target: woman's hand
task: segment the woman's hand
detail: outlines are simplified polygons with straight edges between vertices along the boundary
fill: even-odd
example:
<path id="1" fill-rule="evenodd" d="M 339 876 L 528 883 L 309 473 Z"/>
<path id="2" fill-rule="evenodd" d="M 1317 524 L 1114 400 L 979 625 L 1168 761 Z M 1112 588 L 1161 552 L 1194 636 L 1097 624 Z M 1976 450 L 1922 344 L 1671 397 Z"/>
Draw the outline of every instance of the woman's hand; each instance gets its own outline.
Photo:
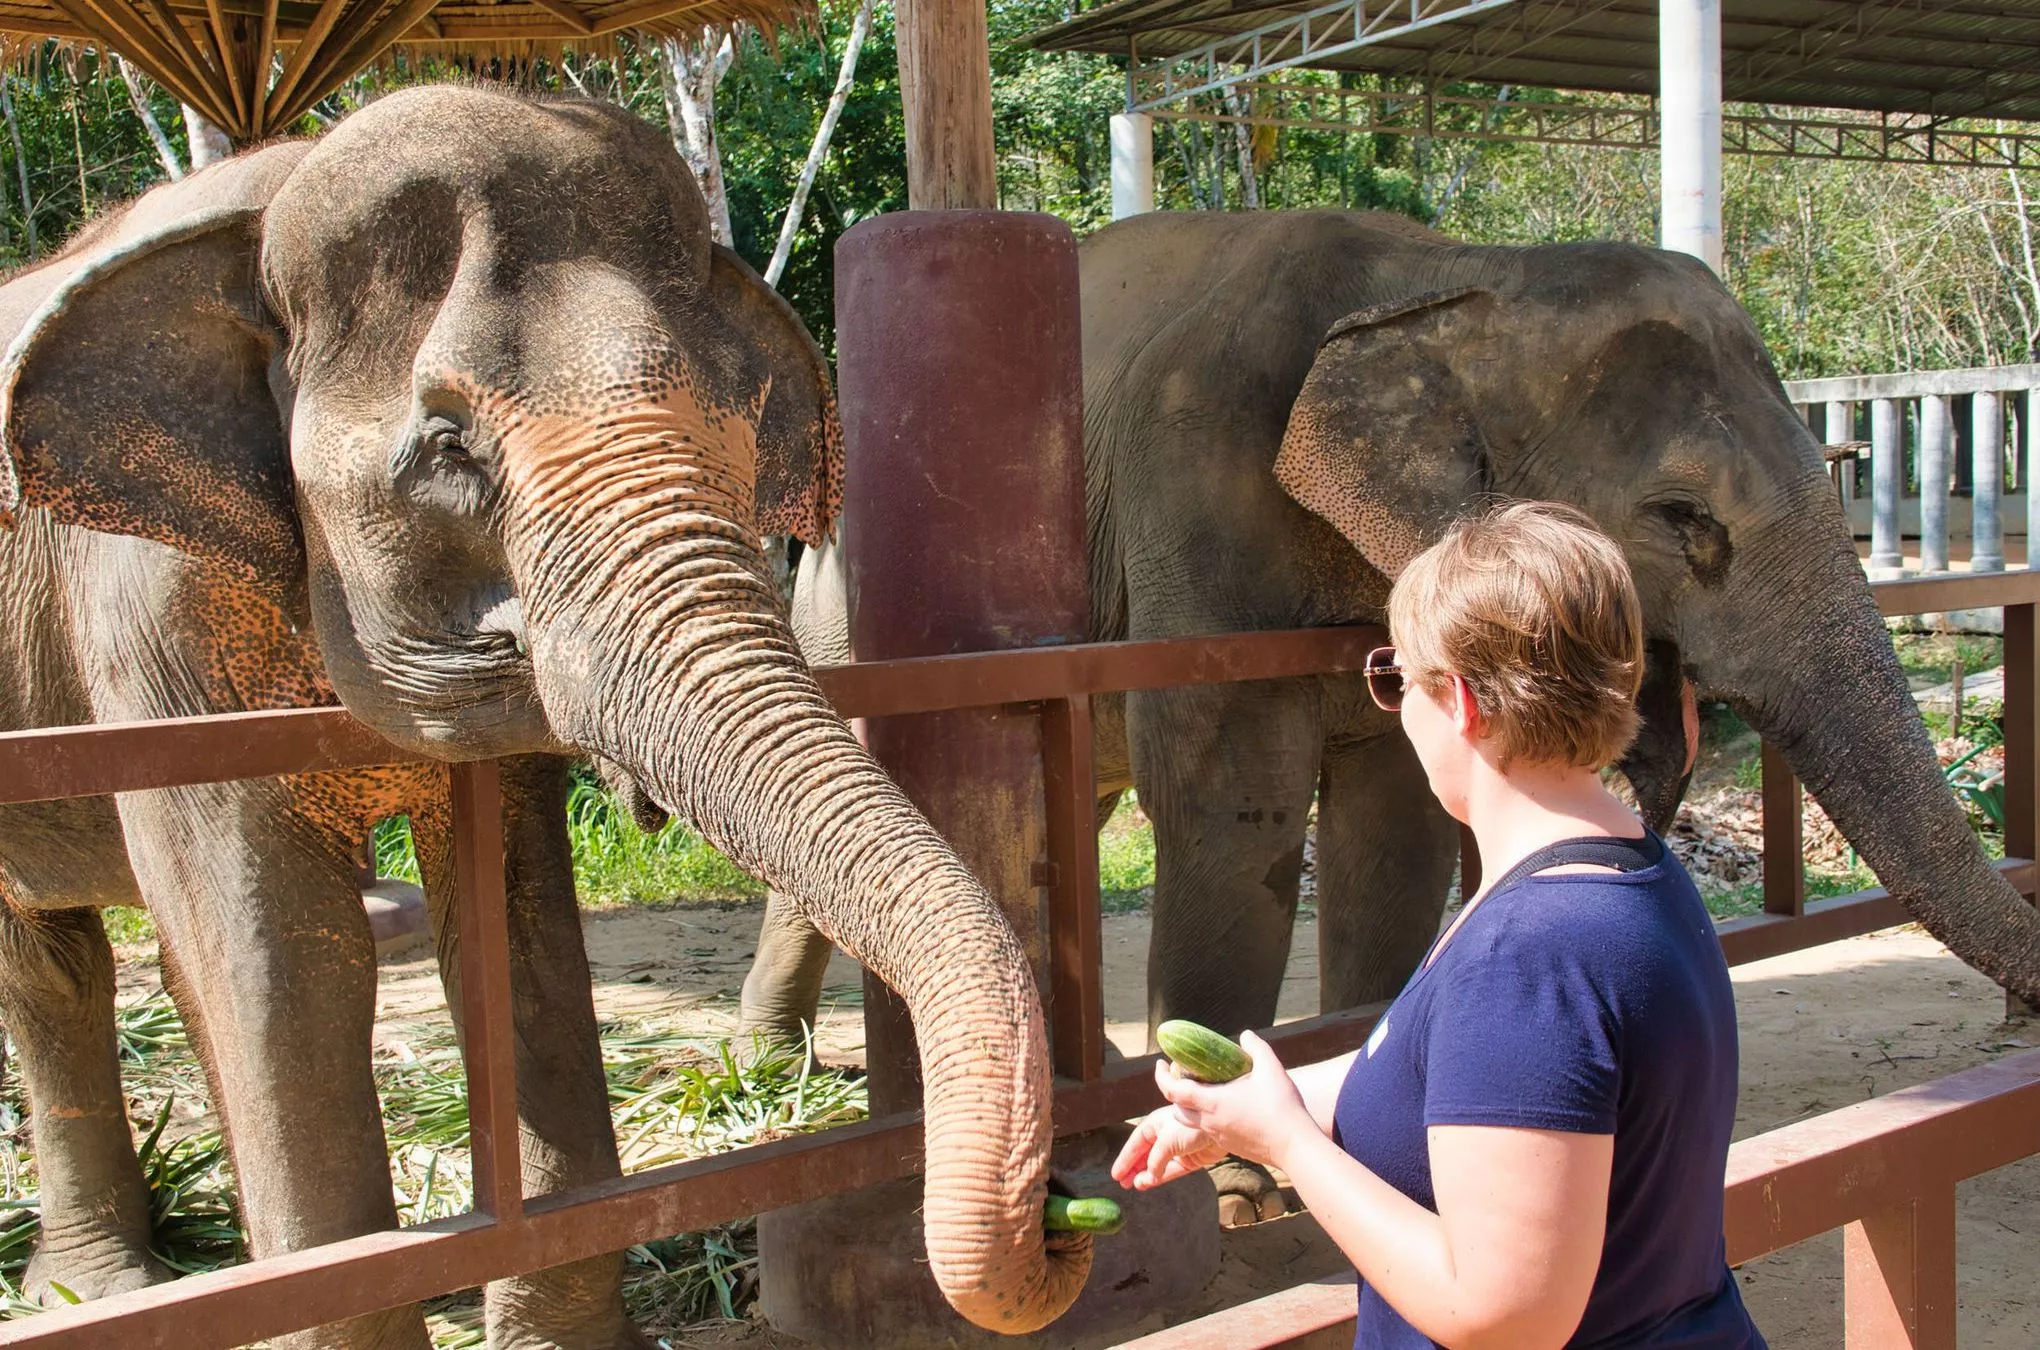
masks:
<path id="1" fill-rule="evenodd" d="M 1165 1059 L 1157 1063 L 1157 1083 L 1170 1104 L 1154 1112 L 1142 1121 L 1114 1164 L 1113 1176 L 1122 1185 L 1138 1191 L 1165 1183 L 1234 1155 L 1259 1163 L 1279 1166 L 1296 1138 L 1322 1135 L 1297 1089 L 1271 1048 L 1259 1036 L 1247 1031 L 1240 1039 L 1254 1065 L 1249 1075 L 1225 1085 L 1202 1084 L 1177 1073 Z"/>

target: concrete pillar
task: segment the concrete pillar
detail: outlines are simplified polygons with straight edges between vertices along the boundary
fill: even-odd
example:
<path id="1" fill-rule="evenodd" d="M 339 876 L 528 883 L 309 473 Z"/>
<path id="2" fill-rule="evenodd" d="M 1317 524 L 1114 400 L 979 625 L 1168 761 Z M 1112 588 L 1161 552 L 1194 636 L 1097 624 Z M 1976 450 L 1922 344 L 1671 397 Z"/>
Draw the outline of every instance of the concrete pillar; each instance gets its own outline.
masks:
<path id="1" fill-rule="evenodd" d="M 2025 458 L 2020 467 L 2020 481 L 2026 493 L 2027 526 L 2026 543 L 2028 568 L 2040 567 L 2040 489 L 2040 445 L 2040 427 L 2036 427 L 2034 419 L 2040 412 L 2040 390 L 2028 390 L 2021 396 L 2021 405 L 2018 410 L 2019 426 L 2019 440 L 2023 443 Z"/>
<path id="2" fill-rule="evenodd" d="M 1872 474 L 1873 508 L 1872 549 L 1868 564 L 1872 579 L 1897 575 L 1902 569 L 1904 560 L 1900 549 L 1899 510 L 1903 486 L 1902 429 L 1898 404 L 1894 399 L 1876 399 L 1872 405 Z"/>
<path id="3" fill-rule="evenodd" d="M 1994 391 L 1978 391 L 1972 398 L 1972 572 L 2002 571 L 2005 567 L 2001 505 L 2004 470 L 2004 414 L 2000 395 Z"/>
<path id="4" fill-rule="evenodd" d="M 1110 120 L 1112 215 L 1113 220 L 1153 211 L 1155 207 L 1153 175 L 1153 118 L 1145 113 L 1126 112 L 1113 115 Z"/>
<path id="5" fill-rule="evenodd" d="M 1918 460 L 1921 519 L 1921 569 L 1924 574 L 1949 571 L 1948 513 L 1953 436 L 1950 400 L 1946 395 L 1922 395 L 1920 409 Z"/>
<path id="6" fill-rule="evenodd" d="M 1722 122 L 1721 0 L 1660 0 L 1661 242 L 1663 248 L 1690 253 L 1719 273 L 1722 267 L 1721 186 Z"/>
<path id="7" fill-rule="evenodd" d="M 1828 445 L 1838 445 L 1854 440 L 1854 405 L 1848 402 L 1836 401 L 1825 404 L 1824 443 Z M 1840 499 L 1845 508 L 1857 495 L 1856 461 L 1843 461 L 1836 466 L 1840 487 Z"/>

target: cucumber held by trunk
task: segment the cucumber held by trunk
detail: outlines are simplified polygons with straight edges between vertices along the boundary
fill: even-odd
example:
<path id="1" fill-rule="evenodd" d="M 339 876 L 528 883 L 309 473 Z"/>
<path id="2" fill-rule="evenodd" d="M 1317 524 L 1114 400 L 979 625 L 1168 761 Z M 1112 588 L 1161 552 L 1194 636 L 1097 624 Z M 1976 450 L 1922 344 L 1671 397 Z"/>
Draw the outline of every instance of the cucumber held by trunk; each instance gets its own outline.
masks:
<path id="1" fill-rule="evenodd" d="M 1193 1022 L 1182 1020 L 1170 1020 L 1162 1023 L 1157 1030 L 1157 1041 L 1161 1049 L 1181 1072 L 1191 1078 L 1208 1083 L 1224 1083 L 1245 1075 L 1251 1070 L 1252 1063 L 1245 1051 L 1230 1039 Z"/>
<path id="2" fill-rule="evenodd" d="M 1045 1203 L 1044 1228 L 1053 1232 L 1081 1231 L 1103 1236 L 1116 1235 L 1124 1226 L 1124 1217 L 1119 1204 L 1107 1198 L 1074 1198 L 1050 1193 Z"/>

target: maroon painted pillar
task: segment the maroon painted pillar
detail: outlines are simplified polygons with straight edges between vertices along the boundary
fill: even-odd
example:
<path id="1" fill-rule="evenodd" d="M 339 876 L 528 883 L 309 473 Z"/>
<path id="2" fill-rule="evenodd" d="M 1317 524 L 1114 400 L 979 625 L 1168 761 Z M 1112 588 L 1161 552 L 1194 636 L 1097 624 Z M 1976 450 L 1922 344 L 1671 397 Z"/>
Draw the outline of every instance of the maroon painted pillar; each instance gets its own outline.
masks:
<path id="1" fill-rule="evenodd" d="M 867 661 L 1082 641 L 1088 622 L 1083 486 L 1080 330 L 1075 242 L 1067 226 L 1051 216 L 986 210 L 889 214 L 853 228 L 837 248 L 838 390 L 846 444 L 845 537 L 853 659 Z M 1036 865 L 1047 857 L 1038 715 L 1017 707 L 881 719 L 866 728 L 870 748 L 1003 907 L 1044 984 L 1046 949 Z M 880 1114 L 918 1104 L 916 1056 L 903 1005 L 867 976 L 866 1025 L 873 1111 Z"/>
<path id="2" fill-rule="evenodd" d="M 852 654 L 866 661 L 1081 641 L 1088 624 L 1082 441 L 1080 328 L 1075 243 L 1067 227 L 1048 215 L 946 210 L 885 215 L 853 228 L 837 245 L 838 393 L 846 439 L 844 528 Z M 1029 1350 L 1102 1342 L 1103 1333 L 1182 1305 L 1206 1285 L 1219 1261 L 1215 1190 L 1200 1176 L 1139 1196 L 1117 1190 L 1107 1173 L 1121 1136 L 1109 1131 L 1058 1141 L 1053 1174 L 1074 1193 L 1119 1197 L 1128 1213 L 1126 1232 L 1095 1245 L 1090 1281 L 1076 1305 L 1046 1331 L 1011 1339 L 974 1329 L 945 1306 L 926 1268 L 918 1177 L 760 1215 L 761 1309 L 773 1326 L 834 1350 L 929 1350 L 995 1346 Z M 1038 865 L 1048 860 L 1039 710 L 1019 707 L 872 720 L 863 733 L 871 749 L 1002 906 L 1046 988 L 1048 946 Z M 871 1107 L 878 1116 L 919 1105 L 915 1053 L 905 1009 L 867 975 L 866 1022 Z"/>

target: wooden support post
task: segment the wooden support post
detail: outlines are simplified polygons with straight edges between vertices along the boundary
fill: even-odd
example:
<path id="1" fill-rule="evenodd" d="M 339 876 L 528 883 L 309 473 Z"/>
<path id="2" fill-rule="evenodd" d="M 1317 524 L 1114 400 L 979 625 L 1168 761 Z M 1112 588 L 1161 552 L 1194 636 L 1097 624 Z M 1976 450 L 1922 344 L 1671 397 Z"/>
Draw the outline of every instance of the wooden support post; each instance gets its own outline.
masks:
<path id="1" fill-rule="evenodd" d="M 1795 918 L 1804 914 L 1804 887 L 1801 785 L 1782 755 L 1767 741 L 1761 751 L 1762 807 L 1762 876 L 1764 911 L 1769 914 Z"/>
<path id="2" fill-rule="evenodd" d="M 1043 705 L 1042 746 L 1047 813 L 1050 959 L 1049 1009 L 1055 1070 L 1059 1075 L 1089 1082 L 1102 1078 L 1104 1058 L 1103 983 L 1092 710 L 1090 696 L 1079 694 Z"/>
<path id="3" fill-rule="evenodd" d="M 916 211 L 997 207 L 998 197 L 992 118 L 986 6 L 982 0 L 897 0 L 896 41 L 906 137 L 909 207 Z"/>
<path id="4" fill-rule="evenodd" d="M 2040 623 L 2036 623 L 2035 604 L 2004 606 L 2004 795 L 2006 814 L 2004 837 L 2007 856 L 2033 859 L 2040 848 L 2040 677 Z M 2040 1015 L 2022 1000 L 2007 993 L 2007 1018 Z"/>
<path id="5" fill-rule="evenodd" d="M 1845 1344 L 1848 1350 L 1954 1350 L 1956 1343 L 1956 1245 L 1954 1192 L 1952 1184 L 1887 1212 L 1845 1226 Z"/>
<path id="6" fill-rule="evenodd" d="M 451 784 L 457 919 L 460 933 L 459 996 L 463 1010 L 463 1055 L 467 1075 L 474 1209 L 501 1222 L 521 1219 L 523 1209 L 508 941 L 502 803 L 498 765 L 493 760 L 453 765 Z"/>

